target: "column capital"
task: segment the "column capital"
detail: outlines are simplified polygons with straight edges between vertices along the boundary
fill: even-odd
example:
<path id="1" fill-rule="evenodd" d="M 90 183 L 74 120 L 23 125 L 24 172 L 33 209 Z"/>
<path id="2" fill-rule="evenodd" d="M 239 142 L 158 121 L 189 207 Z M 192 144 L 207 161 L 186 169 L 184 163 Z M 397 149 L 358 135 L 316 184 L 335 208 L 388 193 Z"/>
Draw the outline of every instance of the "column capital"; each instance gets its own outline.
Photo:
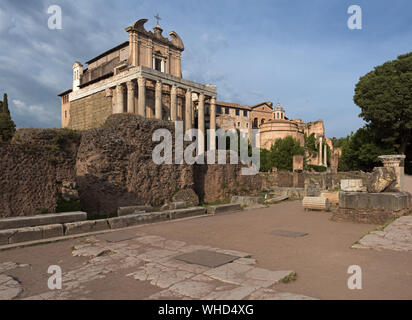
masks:
<path id="1" fill-rule="evenodd" d="M 116 86 L 116 89 L 117 93 L 124 93 L 125 89 L 123 85 L 124 84 L 120 84 Z"/>
<path id="2" fill-rule="evenodd" d="M 146 79 L 145 78 L 140 76 L 140 77 L 137 78 L 138 84 L 140 86 L 145 86 L 146 82 Z"/>
<path id="3" fill-rule="evenodd" d="M 135 90 L 135 82 L 133 81 L 127 81 L 126 84 L 128 90 L 131 91 Z"/>

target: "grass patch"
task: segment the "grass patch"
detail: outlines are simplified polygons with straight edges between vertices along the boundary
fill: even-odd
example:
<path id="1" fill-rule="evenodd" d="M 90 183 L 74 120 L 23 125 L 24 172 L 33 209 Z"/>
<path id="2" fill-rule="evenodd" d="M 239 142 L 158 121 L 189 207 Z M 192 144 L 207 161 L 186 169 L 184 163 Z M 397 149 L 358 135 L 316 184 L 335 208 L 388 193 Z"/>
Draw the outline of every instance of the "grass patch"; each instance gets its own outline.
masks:
<path id="1" fill-rule="evenodd" d="M 286 284 L 291 282 L 296 281 L 297 277 L 297 274 L 295 273 L 293 273 L 289 275 L 282 279 L 282 283 L 285 283 Z"/>
<path id="2" fill-rule="evenodd" d="M 57 202 L 56 214 L 57 213 L 70 212 L 81 211 L 81 205 L 79 200 L 71 201 L 67 201 L 62 198 L 59 198 Z"/>

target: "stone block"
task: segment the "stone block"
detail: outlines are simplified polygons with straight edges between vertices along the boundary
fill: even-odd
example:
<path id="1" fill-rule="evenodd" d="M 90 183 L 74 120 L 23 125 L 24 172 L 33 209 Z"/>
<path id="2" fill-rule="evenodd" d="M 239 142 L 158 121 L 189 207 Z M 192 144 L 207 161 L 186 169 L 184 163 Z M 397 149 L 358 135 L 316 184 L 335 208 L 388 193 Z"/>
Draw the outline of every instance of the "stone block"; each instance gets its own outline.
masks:
<path id="1" fill-rule="evenodd" d="M 119 217 L 111 218 L 107 219 L 108 222 L 111 229 L 122 228 L 142 224 L 156 222 L 169 219 L 169 214 L 166 212 L 156 212 L 152 213 L 144 213 L 127 215 Z"/>
<path id="2" fill-rule="evenodd" d="M 202 207 L 195 207 L 193 208 L 182 209 L 172 210 L 168 211 L 168 212 L 170 219 L 177 219 L 189 217 L 194 216 L 202 215 L 206 213 L 206 208 Z"/>
<path id="3" fill-rule="evenodd" d="M 190 207 L 198 206 L 199 204 L 199 199 L 197 195 L 194 190 L 190 189 L 185 189 L 177 192 L 172 198 L 173 201 L 176 202 L 184 202 Z"/>
<path id="4" fill-rule="evenodd" d="M 140 206 L 135 206 L 119 207 L 117 211 L 117 215 L 120 217 L 123 216 L 130 215 L 143 212 L 151 212 L 153 211 L 153 207 L 144 205 L 138 205 Z"/>
<path id="5" fill-rule="evenodd" d="M 323 197 L 328 198 L 330 204 L 336 206 L 340 205 L 339 204 L 339 192 L 322 192 L 320 196 Z"/>
<path id="6" fill-rule="evenodd" d="M 107 219 L 102 219 L 104 220 L 87 221 L 83 221 L 64 224 L 64 235 L 69 235 L 85 233 L 98 231 L 110 229 L 108 224 Z"/>
<path id="7" fill-rule="evenodd" d="M 66 212 L 68 213 L 47 214 L 31 216 L 23 217 L 18 217 L 4 218 L 0 219 L 0 230 L 12 229 L 45 225 L 54 224 L 59 224 L 80 221 L 87 220 L 87 213 L 83 212 Z"/>
<path id="8" fill-rule="evenodd" d="M 343 209 L 368 210 L 378 210 L 394 212 L 408 209 L 410 205 L 411 198 L 410 194 L 406 192 L 390 193 L 368 193 L 346 192 L 339 192 L 339 207 Z"/>
<path id="9" fill-rule="evenodd" d="M 63 224 L 55 224 L 53 225 L 40 226 L 32 227 L 27 227 L 23 228 L 13 229 L 11 230 L 15 231 L 9 239 L 10 244 L 23 242 L 39 240 L 63 236 Z"/>
<path id="10" fill-rule="evenodd" d="M 241 205 L 239 204 L 227 204 L 223 205 L 211 206 L 207 208 L 207 213 L 210 214 L 216 214 L 228 212 L 232 212 L 241 210 Z"/>
<path id="11" fill-rule="evenodd" d="M 176 202 L 168 203 L 162 206 L 161 211 L 172 210 L 179 209 L 183 209 L 187 208 L 187 206 L 186 202 L 182 201 L 178 202 Z"/>
<path id="12" fill-rule="evenodd" d="M 395 167 L 375 167 L 369 178 L 367 185 L 367 189 L 369 193 L 378 193 L 386 191 L 401 191 L 400 189 L 396 190 L 397 176 L 395 171 Z"/>
<path id="13" fill-rule="evenodd" d="M 9 230 L 0 230 L 0 245 L 4 245 L 9 244 L 9 238 L 11 238 L 13 234 L 17 232 L 17 230 L 15 229 L 11 229 Z"/>
<path id="14" fill-rule="evenodd" d="M 267 199 L 265 202 L 265 203 L 270 204 L 274 204 L 288 199 L 290 197 L 287 195 L 279 195 L 281 196 L 276 196 L 273 198 Z"/>
<path id="15" fill-rule="evenodd" d="M 241 196 L 232 196 L 231 201 L 232 204 L 251 205 L 259 204 L 263 204 L 263 198 L 261 197 L 242 196 Z"/>
<path id="16" fill-rule="evenodd" d="M 364 192 L 366 191 L 366 187 L 363 184 L 363 180 L 361 179 L 342 179 L 341 182 L 341 189 L 342 191 L 355 192 Z"/>

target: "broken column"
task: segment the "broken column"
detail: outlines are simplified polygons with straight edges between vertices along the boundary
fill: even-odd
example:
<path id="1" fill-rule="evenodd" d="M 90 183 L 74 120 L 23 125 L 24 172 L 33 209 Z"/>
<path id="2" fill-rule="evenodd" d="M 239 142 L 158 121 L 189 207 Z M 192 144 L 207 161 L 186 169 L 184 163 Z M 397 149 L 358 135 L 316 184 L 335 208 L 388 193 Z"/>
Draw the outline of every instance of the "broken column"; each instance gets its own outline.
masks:
<path id="1" fill-rule="evenodd" d="M 404 191 L 404 163 L 406 156 L 404 155 L 383 155 L 378 157 L 382 162 L 384 166 L 384 168 L 393 168 L 394 171 L 396 176 L 396 183 L 393 185 L 392 189 L 396 190 L 401 192 Z"/>

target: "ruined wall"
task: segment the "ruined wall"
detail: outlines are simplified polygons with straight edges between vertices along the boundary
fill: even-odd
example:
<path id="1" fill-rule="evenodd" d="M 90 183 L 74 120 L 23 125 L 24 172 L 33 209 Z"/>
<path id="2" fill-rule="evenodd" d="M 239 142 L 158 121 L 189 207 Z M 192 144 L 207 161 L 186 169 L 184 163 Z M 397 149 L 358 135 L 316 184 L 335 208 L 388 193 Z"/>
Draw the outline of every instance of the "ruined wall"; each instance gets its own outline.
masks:
<path id="1" fill-rule="evenodd" d="M 259 174 L 251 176 L 242 176 L 240 173 L 242 166 L 229 164 L 229 158 L 227 158 L 226 164 L 202 165 L 194 165 L 194 178 L 195 184 L 194 189 L 198 196 L 201 202 L 208 203 L 220 201 L 230 200 L 233 195 L 242 195 L 259 194 L 262 188 L 262 180 Z"/>
<path id="2" fill-rule="evenodd" d="M 0 144 L 0 217 L 32 215 L 49 212 L 56 212 L 57 203 L 59 198 L 62 184 L 66 181 L 73 181 L 75 176 L 75 160 L 80 139 L 78 135 L 66 130 L 53 130 L 19 129 L 12 142 Z"/>
<path id="3" fill-rule="evenodd" d="M 102 91 L 86 97 L 70 102 L 70 118 L 68 128 L 76 130 L 85 130 L 93 128 L 100 127 L 105 121 L 112 113 L 112 102 L 111 97 L 106 97 L 106 91 Z"/>

